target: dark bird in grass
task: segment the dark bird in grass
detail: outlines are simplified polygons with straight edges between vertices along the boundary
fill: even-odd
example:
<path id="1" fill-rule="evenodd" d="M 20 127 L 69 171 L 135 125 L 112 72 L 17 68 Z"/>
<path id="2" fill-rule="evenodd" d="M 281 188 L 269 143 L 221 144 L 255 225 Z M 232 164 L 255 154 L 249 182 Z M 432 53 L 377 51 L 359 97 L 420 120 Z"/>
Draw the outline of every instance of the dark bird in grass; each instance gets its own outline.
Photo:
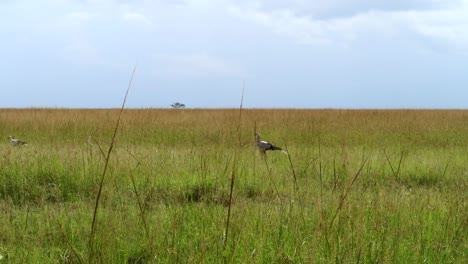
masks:
<path id="1" fill-rule="evenodd" d="M 20 140 L 15 138 L 15 137 L 10 135 L 9 137 L 10 143 L 12 146 L 16 146 L 29 145 L 25 142 Z"/>
<path id="2" fill-rule="evenodd" d="M 266 141 L 262 140 L 258 134 L 256 132 L 255 135 L 255 141 L 257 146 L 262 154 L 266 154 L 266 151 L 273 150 L 271 151 L 278 150 L 279 150 L 287 154 L 287 152 L 276 146 Z"/>

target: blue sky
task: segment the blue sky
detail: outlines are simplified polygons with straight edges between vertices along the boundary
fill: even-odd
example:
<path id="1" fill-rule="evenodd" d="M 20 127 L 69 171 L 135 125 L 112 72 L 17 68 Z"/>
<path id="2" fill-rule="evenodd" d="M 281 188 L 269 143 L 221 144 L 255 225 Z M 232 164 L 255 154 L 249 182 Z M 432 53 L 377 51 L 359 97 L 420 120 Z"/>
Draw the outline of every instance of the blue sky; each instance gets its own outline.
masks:
<path id="1" fill-rule="evenodd" d="M 245 81 L 244 107 L 303 108 L 468 108 L 468 0 L 339 0 L 319 1 L 297 0 L 282 1 L 276 0 L 153 0 L 5 0 L 0 2 L 0 88 L 2 92 L 0 107 L 39 107 L 104 108 L 120 106 L 135 63 L 138 65 L 127 103 L 127 107 L 167 107 L 175 101 L 184 103 L 189 107 L 238 107 Z"/>

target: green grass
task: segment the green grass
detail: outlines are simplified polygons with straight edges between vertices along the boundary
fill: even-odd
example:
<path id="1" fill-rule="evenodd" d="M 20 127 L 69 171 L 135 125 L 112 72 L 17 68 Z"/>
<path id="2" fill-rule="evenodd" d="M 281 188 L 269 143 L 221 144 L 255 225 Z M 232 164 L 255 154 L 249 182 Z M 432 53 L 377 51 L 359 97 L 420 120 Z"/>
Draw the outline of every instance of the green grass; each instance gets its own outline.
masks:
<path id="1" fill-rule="evenodd" d="M 468 111 L 402 110 L 243 110 L 239 133 L 237 129 L 239 110 L 177 110 L 133 109 L 124 111 L 104 183 L 93 242 L 94 252 L 90 253 L 89 242 L 95 203 L 107 152 L 119 110 L 15 109 L 0 109 L 0 134 L 4 138 L 0 155 L 0 256 L 13 263 L 147 263 L 468 263 L 467 165 L 468 161 Z M 258 131 L 264 138 L 288 150 L 291 158 L 280 152 L 269 153 L 266 161 L 254 147 L 253 134 L 255 123 Z M 10 133 L 28 142 L 29 146 L 15 148 L 10 146 L 7 138 Z M 225 239 L 226 224 L 229 206 L 231 210 L 228 235 Z M 235 175 L 232 201 L 230 197 L 231 177 Z M 96 140 L 89 145 L 89 136 Z"/>

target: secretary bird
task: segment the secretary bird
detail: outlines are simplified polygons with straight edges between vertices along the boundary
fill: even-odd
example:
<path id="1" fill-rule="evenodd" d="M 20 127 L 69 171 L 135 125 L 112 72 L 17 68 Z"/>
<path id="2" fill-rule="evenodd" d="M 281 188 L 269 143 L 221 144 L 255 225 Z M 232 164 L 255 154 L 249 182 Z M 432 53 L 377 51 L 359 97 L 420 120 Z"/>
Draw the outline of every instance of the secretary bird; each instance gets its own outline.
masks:
<path id="1" fill-rule="evenodd" d="M 286 154 L 287 154 L 287 152 L 276 146 L 268 142 L 261 139 L 259 135 L 260 134 L 255 133 L 255 141 L 257 146 L 262 154 L 266 155 L 266 151 L 270 150 L 274 151 L 275 150 L 279 150 Z"/>
<path id="2" fill-rule="evenodd" d="M 18 139 L 13 136 L 10 135 L 9 138 L 10 142 L 12 146 L 17 146 L 28 145 L 27 142 L 22 141 Z"/>

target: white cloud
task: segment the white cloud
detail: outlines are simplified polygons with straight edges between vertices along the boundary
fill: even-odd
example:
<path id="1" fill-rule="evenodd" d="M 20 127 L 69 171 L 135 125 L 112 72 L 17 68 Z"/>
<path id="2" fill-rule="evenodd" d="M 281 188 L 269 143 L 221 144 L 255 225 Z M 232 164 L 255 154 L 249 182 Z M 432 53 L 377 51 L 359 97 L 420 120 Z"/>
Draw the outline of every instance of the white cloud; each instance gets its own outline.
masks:
<path id="1" fill-rule="evenodd" d="M 243 19 L 249 20 L 255 23 L 263 26 L 275 34 L 293 39 L 296 42 L 303 44 L 348 44 L 359 37 L 360 33 L 365 32 L 377 32 L 384 35 L 393 34 L 396 30 L 396 26 L 381 18 L 386 15 L 384 12 L 373 11 L 344 18 L 338 18 L 323 20 L 315 20 L 306 16 L 298 16 L 288 10 L 279 10 L 267 12 L 256 10 L 242 10 L 238 8 L 230 8 L 229 12 L 233 15 Z"/>
<path id="2" fill-rule="evenodd" d="M 65 16 L 68 20 L 77 21 L 90 21 L 97 17 L 97 14 L 89 12 L 83 11 L 79 11 L 81 12 L 72 12 L 65 15 L 67 16 Z"/>
<path id="3" fill-rule="evenodd" d="M 468 5 L 466 5 L 462 8 L 450 10 L 431 11 L 417 14 L 411 13 L 406 14 L 406 18 L 412 23 L 412 26 L 417 33 L 428 38 L 443 42 L 459 50 L 468 51 Z"/>
<path id="4" fill-rule="evenodd" d="M 296 42 L 304 44 L 333 44 L 346 47 L 352 45 L 354 41 L 361 39 L 384 38 L 406 38 L 410 36 L 414 38 L 429 38 L 433 40 L 440 41 L 452 47 L 468 50 L 468 0 L 461 6 L 449 9 L 431 9 L 400 11 L 386 11 L 370 10 L 349 16 L 320 19 L 305 15 L 297 15 L 291 8 L 277 9 L 266 11 L 255 6 L 246 8 L 232 6 L 227 9 L 232 16 L 254 23 L 263 27 L 276 35 L 291 39 Z"/>
<path id="5" fill-rule="evenodd" d="M 123 14 L 123 18 L 125 21 L 141 23 L 145 24 L 150 25 L 152 24 L 150 20 L 143 14 L 135 12 L 127 12 Z"/>
<path id="6" fill-rule="evenodd" d="M 300 16 L 308 16 L 317 19 L 327 19 L 353 16 L 362 13 L 366 13 L 370 11 L 379 11 L 384 12 L 393 11 L 418 11 L 435 9 L 454 8 L 461 5 L 462 0 L 394 0 L 390 1 L 386 0 L 331 0 L 323 1 L 293 0 L 287 1 L 281 0 L 259 0 L 255 1 L 230 1 L 231 3 L 244 8 L 254 8 L 263 11 L 269 12 L 277 10 L 288 10 L 293 13 Z"/>
<path id="7" fill-rule="evenodd" d="M 202 54 L 176 55 L 155 55 L 154 58 L 156 62 L 161 68 L 157 69 L 156 74 L 160 76 L 168 76 L 177 78 L 182 77 L 194 78 L 207 77 L 226 76 L 243 77 L 245 74 L 241 67 L 220 58 L 206 54 L 200 53 Z"/>
<path id="8" fill-rule="evenodd" d="M 60 54 L 61 54 L 62 58 L 67 61 L 76 64 L 102 64 L 102 59 L 100 56 L 98 49 L 97 49 L 89 43 L 85 41 L 77 41 L 63 48 Z"/>

